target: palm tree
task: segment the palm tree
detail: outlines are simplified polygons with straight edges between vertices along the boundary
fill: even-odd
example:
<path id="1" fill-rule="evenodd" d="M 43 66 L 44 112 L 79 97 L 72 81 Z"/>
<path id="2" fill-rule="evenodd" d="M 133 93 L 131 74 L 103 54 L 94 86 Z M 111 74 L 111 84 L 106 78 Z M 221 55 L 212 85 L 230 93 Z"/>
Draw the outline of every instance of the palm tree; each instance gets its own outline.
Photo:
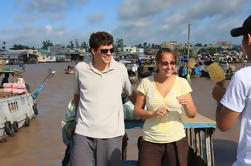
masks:
<path id="1" fill-rule="evenodd" d="M 3 41 L 3 44 L 2 49 L 6 50 L 5 49 L 6 41 Z"/>

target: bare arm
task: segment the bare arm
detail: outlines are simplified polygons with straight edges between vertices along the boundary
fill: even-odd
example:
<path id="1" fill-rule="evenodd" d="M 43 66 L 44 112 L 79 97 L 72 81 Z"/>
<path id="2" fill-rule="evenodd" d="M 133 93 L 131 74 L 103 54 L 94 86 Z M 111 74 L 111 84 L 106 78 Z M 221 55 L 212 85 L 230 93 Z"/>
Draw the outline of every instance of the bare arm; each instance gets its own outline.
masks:
<path id="1" fill-rule="evenodd" d="M 212 95 L 214 99 L 215 99 L 217 103 L 216 118 L 217 127 L 222 131 L 226 131 L 230 129 L 231 128 L 238 117 L 240 113 L 238 112 L 236 112 L 226 107 L 221 104 L 220 105 L 220 100 L 221 100 L 225 93 L 226 89 L 219 86 L 215 86 L 212 92 Z"/>
<path id="2" fill-rule="evenodd" d="M 136 102 L 137 92 L 134 88 L 131 96 L 128 96 L 129 100 L 135 105 Z"/>
<path id="3" fill-rule="evenodd" d="M 213 99 L 214 98 L 217 103 L 220 103 L 220 101 L 224 95 L 226 90 L 225 88 L 217 85 L 213 88 L 212 95 Z"/>
<path id="4" fill-rule="evenodd" d="M 144 110 L 145 104 L 145 95 L 140 92 L 138 92 L 137 95 L 136 101 L 134 109 L 135 115 L 143 119 L 152 118 L 150 117 L 157 116 L 167 116 L 168 112 L 168 110 L 166 108 L 162 107 L 156 110 L 157 111 L 148 110 Z"/>
<path id="5" fill-rule="evenodd" d="M 80 96 L 79 94 L 74 94 L 74 98 L 75 110 L 75 118 L 77 116 L 78 104 L 79 104 Z"/>
<path id="6" fill-rule="evenodd" d="M 197 110 L 193 101 L 192 96 L 189 92 L 187 95 L 177 97 L 178 101 L 183 107 L 185 111 L 187 116 L 191 118 L 192 118 L 196 115 L 197 111 Z"/>
<path id="7" fill-rule="evenodd" d="M 224 132 L 225 131 L 229 130 L 233 125 L 240 114 L 240 112 L 236 112 L 232 110 L 227 108 L 227 107 L 220 105 L 222 106 L 217 108 L 220 110 L 216 110 L 216 120 L 217 126 L 220 130 Z"/>

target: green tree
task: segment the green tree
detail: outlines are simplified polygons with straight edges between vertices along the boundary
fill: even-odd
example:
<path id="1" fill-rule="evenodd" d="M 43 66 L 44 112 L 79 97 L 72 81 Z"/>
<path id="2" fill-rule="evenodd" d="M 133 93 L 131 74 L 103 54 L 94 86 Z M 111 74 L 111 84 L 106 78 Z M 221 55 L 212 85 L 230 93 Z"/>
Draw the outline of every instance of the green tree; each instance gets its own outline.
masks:
<path id="1" fill-rule="evenodd" d="M 143 48 L 146 49 L 147 47 L 147 42 L 144 42 L 143 44 Z"/>
<path id="2" fill-rule="evenodd" d="M 18 50 L 29 49 L 29 46 L 27 46 L 19 44 L 15 44 L 12 46 L 13 47 L 9 49 L 14 50 Z"/>
<path id="3" fill-rule="evenodd" d="M 198 55 L 198 53 L 199 49 L 193 48 L 191 49 L 190 50 L 190 58 L 194 58 L 197 59 Z"/>
<path id="4" fill-rule="evenodd" d="M 80 48 L 79 42 L 78 39 L 75 39 L 75 48 Z"/>
<path id="5" fill-rule="evenodd" d="M 69 48 L 73 49 L 74 48 L 74 44 L 72 40 L 69 42 L 69 45 L 67 45 L 67 48 Z"/>
<path id="6" fill-rule="evenodd" d="M 3 41 L 3 44 L 2 49 L 5 50 L 6 49 L 5 44 L 6 46 L 6 41 Z"/>
<path id="7" fill-rule="evenodd" d="M 143 48 L 142 44 L 141 43 L 134 46 L 138 47 L 136 48 Z"/>
<path id="8" fill-rule="evenodd" d="M 178 54 L 184 56 L 182 55 L 187 55 L 187 48 L 182 48 L 177 50 Z"/>
<path id="9" fill-rule="evenodd" d="M 198 47 L 202 47 L 202 44 L 200 43 L 196 43 L 195 46 Z"/>
<path id="10" fill-rule="evenodd" d="M 151 49 L 155 49 L 155 44 L 153 43 L 152 42 Z"/>
<path id="11" fill-rule="evenodd" d="M 54 44 L 49 40 L 44 41 L 42 42 L 42 46 L 41 49 L 46 49 L 47 50 L 49 46 L 53 46 Z"/>
<path id="12" fill-rule="evenodd" d="M 123 50 L 124 44 L 124 43 L 123 39 L 119 38 L 116 40 L 115 47 L 115 48 L 118 52 L 119 51 Z"/>
<path id="13" fill-rule="evenodd" d="M 84 41 L 81 43 L 80 49 L 81 47 L 83 49 L 84 48 L 87 52 L 89 48 L 87 43 Z"/>

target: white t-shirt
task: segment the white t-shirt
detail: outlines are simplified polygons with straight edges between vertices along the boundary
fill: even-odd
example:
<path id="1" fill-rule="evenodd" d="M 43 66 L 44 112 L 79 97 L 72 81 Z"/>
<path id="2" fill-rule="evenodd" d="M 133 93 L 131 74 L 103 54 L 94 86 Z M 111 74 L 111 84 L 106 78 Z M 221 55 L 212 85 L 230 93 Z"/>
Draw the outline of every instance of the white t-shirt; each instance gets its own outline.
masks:
<path id="1" fill-rule="evenodd" d="M 126 67 L 122 64 L 112 59 L 109 68 L 105 71 L 101 72 L 94 68 L 91 62 L 90 63 L 80 62 L 76 67 L 76 76 L 74 88 L 74 94 L 80 94 L 80 99 L 77 114 L 77 123 L 75 133 L 89 137 L 96 138 L 112 138 L 124 135 L 125 131 L 124 126 L 124 116 L 121 95 L 124 90 L 128 96 L 132 96 L 133 87 L 130 82 L 128 76 Z"/>
<path id="2" fill-rule="evenodd" d="M 221 105 L 222 104 L 226 107 L 234 111 L 242 113 L 241 114 L 241 124 L 240 135 L 237 153 L 237 161 L 232 165 L 234 166 L 238 166 L 251 165 L 251 67 L 247 67 L 240 70 L 234 74 L 225 94 L 221 101 Z"/>

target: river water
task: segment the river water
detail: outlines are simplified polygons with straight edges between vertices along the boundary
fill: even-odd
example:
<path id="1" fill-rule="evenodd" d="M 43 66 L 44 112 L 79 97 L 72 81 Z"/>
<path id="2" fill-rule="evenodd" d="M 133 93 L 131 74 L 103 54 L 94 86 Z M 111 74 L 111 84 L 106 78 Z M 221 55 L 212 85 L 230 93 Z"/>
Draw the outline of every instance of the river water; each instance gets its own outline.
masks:
<path id="1" fill-rule="evenodd" d="M 0 166 L 14 166 L 18 165 L 31 166 L 60 166 L 66 148 L 62 141 L 61 134 L 61 127 L 60 122 L 64 119 L 64 115 L 67 110 L 68 102 L 73 98 L 73 79 L 74 75 L 70 75 L 64 74 L 64 69 L 69 63 L 48 63 L 44 64 L 36 64 L 26 65 L 26 71 L 24 74 L 24 79 L 30 86 L 33 91 L 40 84 L 47 74 L 47 70 L 49 67 L 55 69 L 56 73 L 55 77 L 47 81 L 38 98 L 38 107 L 39 115 L 35 118 L 31 120 L 29 127 L 22 127 L 14 137 L 8 137 L 6 142 L 0 144 Z M 238 119 L 233 128 L 228 131 L 223 133 L 216 129 L 215 133 L 213 135 L 213 139 L 215 154 L 215 160 L 216 166 L 228 166 L 235 160 L 237 144 L 238 144 L 240 120 Z M 199 113 L 211 119 L 215 120 L 215 113 L 216 103 L 211 96 L 211 91 L 214 86 L 213 82 L 206 78 L 200 78 L 198 79 L 192 79 L 193 98 Z M 129 136 L 127 159 L 132 160 L 137 159 L 137 150 L 136 145 L 138 136 L 143 132 L 139 129 L 126 130 Z"/>

